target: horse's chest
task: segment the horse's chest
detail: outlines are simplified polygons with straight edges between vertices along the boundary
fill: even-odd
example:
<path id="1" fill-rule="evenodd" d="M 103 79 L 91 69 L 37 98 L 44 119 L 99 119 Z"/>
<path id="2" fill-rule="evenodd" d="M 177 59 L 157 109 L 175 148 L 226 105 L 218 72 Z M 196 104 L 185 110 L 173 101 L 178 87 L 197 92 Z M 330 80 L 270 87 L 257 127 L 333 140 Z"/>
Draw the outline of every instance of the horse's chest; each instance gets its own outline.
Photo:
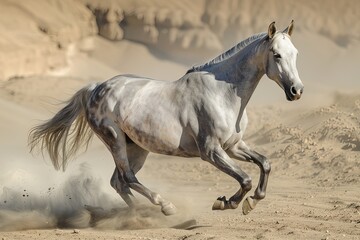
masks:
<path id="1" fill-rule="evenodd" d="M 217 138 L 220 143 L 223 147 L 225 149 L 231 148 L 233 146 L 241 140 L 243 136 L 245 130 L 247 126 L 247 117 L 246 112 L 243 113 L 239 122 L 237 120 L 239 114 L 236 110 L 234 111 L 223 112 L 223 114 L 219 114 L 216 116 L 214 116 L 213 126 L 210 132 L 215 138 Z M 238 133 L 237 129 L 241 130 Z"/>
<path id="2" fill-rule="evenodd" d="M 229 137 L 235 132 L 237 119 L 238 115 L 238 109 L 237 111 L 232 109 L 231 110 L 224 107 L 218 107 L 217 111 L 213 111 L 209 114 L 210 118 L 205 121 L 212 123 L 208 126 L 210 127 L 212 132 L 213 132 L 220 137 L 225 137 L 225 136 Z"/>

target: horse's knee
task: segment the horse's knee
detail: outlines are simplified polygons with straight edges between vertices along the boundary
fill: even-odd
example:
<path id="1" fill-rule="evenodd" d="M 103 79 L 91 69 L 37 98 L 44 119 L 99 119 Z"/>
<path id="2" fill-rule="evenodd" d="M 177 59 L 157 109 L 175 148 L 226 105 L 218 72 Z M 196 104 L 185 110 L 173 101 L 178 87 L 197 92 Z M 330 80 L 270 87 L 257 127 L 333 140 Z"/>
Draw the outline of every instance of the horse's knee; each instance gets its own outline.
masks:
<path id="1" fill-rule="evenodd" d="M 247 192 L 251 190 L 252 186 L 252 181 L 251 177 L 247 176 L 249 177 L 247 177 L 243 179 L 242 180 L 240 183 L 242 189 Z"/>
<path id="2" fill-rule="evenodd" d="M 269 174 L 271 170 L 271 166 L 270 162 L 267 157 L 266 157 L 262 155 L 258 154 L 257 159 L 257 164 L 262 170 L 265 174 Z"/>

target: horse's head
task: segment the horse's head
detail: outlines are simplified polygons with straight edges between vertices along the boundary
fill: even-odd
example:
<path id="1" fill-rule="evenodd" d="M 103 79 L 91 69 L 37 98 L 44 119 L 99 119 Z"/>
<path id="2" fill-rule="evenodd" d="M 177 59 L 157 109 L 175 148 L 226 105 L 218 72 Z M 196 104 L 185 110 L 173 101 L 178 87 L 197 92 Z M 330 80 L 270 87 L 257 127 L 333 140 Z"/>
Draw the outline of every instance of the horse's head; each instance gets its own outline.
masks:
<path id="1" fill-rule="evenodd" d="M 290 25 L 286 29 L 282 31 L 276 31 L 275 22 L 270 24 L 268 30 L 268 41 L 267 56 L 265 64 L 266 73 L 268 77 L 276 82 L 284 91 L 286 95 L 287 100 L 291 101 L 300 99 L 303 92 L 304 87 L 300 79 L 296 66 L 296 61 L 298 53 L 297 49 L 293 45 L 290 37 L 293 31 L 294 26 L 292 21 Z"/>

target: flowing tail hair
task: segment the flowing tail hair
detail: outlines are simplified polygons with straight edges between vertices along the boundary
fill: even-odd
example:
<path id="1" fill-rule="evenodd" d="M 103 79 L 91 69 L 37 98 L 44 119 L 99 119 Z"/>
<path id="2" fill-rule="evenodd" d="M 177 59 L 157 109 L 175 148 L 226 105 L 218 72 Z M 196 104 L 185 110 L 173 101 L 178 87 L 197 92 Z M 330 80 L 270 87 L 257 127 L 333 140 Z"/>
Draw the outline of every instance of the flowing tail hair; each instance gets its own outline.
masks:
<path id="1" fill-rule="evenodd" d="M 55 169 L 65 171 L 68 161 L 75 154 L 79 148 L 84 146 L 87 147 L 93 135 L 93 133 L 87 123 L 85 111 L 86 105 L 92 90 L 98 85 L 94 84 L 83 88 L 77 92 L 75 94 L 67 103 L 67 105 L 58 112 L 54 117 L 43 123 L 31 129 L 29 136 L 28 143 L 30 148 L 30 152 L 39 147 L 43 154 L 46 149 Z"/>

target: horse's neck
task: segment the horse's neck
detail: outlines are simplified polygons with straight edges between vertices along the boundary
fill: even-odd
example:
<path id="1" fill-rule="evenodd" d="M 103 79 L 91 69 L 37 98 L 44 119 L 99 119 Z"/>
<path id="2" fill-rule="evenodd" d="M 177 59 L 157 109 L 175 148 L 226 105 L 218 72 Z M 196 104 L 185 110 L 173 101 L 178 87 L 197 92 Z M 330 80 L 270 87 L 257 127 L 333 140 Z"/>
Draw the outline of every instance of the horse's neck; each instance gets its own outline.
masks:
<path id="1" fill-rule="evenodd" d="M 221 62 L 208 67 L 203 70 L 210 72 L 214 74 L 216 80 L 219 81 L 219 84 L 226 85 L 231 89 L 235 89 L 234 94 L 241 99 L 242 105 L 246 105 L 254 91 L 265 71 L 263 68 L 264 56 L 256 45 L 252 45 L 254 46 L 249 46 L 242 51 L 238 52 L 233 56 Z"/>
<path id="2" fill-rule="evenodd" d="M 234 97 L 241 101 L 236 124 L 236 128 L 237 132 L 240 132 L 240 121 L 247 104 L 265 71 L 263 67 L 264 55 L 262 54 L 261 45 L 257 46 L 256 44 L 260 44 L 262 43 L 257 43 L 252 46 L 249 46 L 242 51 L 238 52 L 233 56 L 219 63 L 209 66 L 205 70 L 214 74 L 215 78 L 219 85 L 222 85 L 222 89 L 227 89 L 228 94 L 232 93 Z"/>

